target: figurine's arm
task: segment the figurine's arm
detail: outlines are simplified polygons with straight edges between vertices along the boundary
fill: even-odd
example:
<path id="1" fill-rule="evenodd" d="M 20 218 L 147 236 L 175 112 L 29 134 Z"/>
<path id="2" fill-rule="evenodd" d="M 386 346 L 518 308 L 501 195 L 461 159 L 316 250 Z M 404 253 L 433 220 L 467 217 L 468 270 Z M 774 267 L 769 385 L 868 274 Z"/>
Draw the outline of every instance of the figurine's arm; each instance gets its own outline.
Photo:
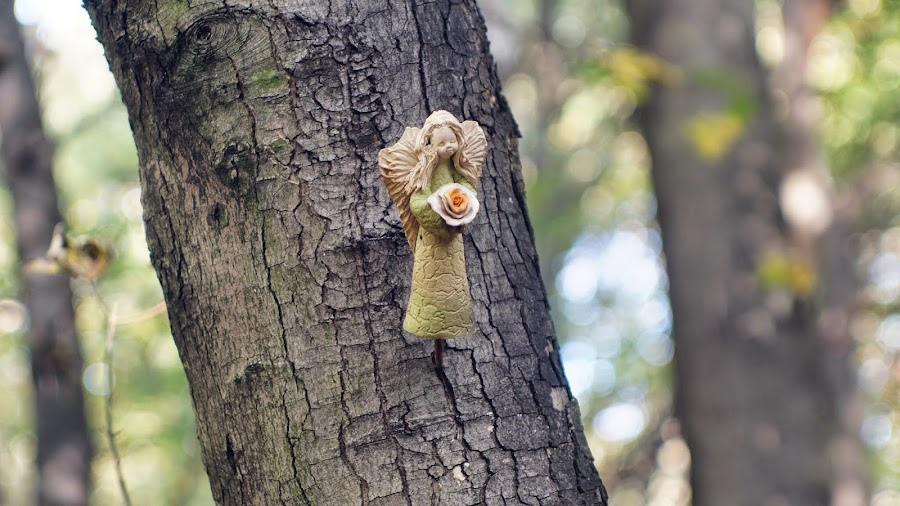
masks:
<path id="1" fill-rule="evenodd" d="M 411 211 L 421 227 L 443 239 L 448 239 L 451 235 L 453 227 L 448 226 L 442 217 L 432 209 L 427 200 L 430 195 L 420 189 L 412 194 L 409 201 Z"/>

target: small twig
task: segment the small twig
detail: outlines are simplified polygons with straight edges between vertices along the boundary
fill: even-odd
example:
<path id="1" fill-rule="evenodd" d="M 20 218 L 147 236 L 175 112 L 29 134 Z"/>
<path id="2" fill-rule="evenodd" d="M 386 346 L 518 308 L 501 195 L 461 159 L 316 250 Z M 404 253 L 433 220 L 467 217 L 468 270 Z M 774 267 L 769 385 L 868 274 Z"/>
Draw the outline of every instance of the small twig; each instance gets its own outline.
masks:
<path id="1" fill-rule="evenodd" d="M 109 314 L 107 322 L 107 333 L 105 345 L 105 355 L 104 360 L 107 365 L 107 372 L 108 394 L 105 400 L 105 412 L 106 432 L 111 453 L 115 463 L 115 467 L 120 489 L 123 497 L 123 501 L 126 506 L 132 505 L 125 481 L 124 475 L 113 429 L 112 407 L 114 371 L 113 366 L 113 350 L 115 329 L 116 325 L 114 308 Z"/>
<path id="2" fill-rule="evenodd" d="M 166 306 L 165 302 L 161 302 L 150 308 L 133 315 L 116 319 L 117 325 L 126 325 L 143 321 L 162 313 L 166 310 Z"/>
<path id="3" fill-rule="evenodd" d="M 100 294 L 95 281 L 91 282 L 93 289 L 107 317 L 106 326 L 106 334 L 104 356 L 104 361 L 107 367 L 107 395 L 105 401 L 105 416 L 106 434 L 111 453 L 114 460 L 116 474 L 118 479 L 119 487 L 123 497 L 123 503 L 127 506 L 131 506 L 132 504 L 127 488 L 113 428 L 113 418 L 112 414 L 113 404 L 113 383 L 114 379 L 113 360 L 114 338 L 117 323 L 115 313 L 115 307 L 110 308 Z"/>

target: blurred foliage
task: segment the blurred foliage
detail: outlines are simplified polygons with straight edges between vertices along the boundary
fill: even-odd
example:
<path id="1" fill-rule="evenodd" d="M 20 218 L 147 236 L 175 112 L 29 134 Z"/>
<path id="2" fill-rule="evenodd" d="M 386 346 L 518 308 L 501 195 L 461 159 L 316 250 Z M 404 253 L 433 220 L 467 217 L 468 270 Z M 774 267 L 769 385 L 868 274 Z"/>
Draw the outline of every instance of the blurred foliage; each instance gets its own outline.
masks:
<path id="1" fill-rule="evenodd" d="M 816 286 L 817 275 L 813 267 L 801 259 L 792 257 L 780 251 L 768 251 L 760 257 L 756 272 L 758 284 L 765 289 L 774 289 L 781 288 L 789 290 L 791 293 L 805 297 L 812 295 Z"/>
<path id="2" fill-rule="evenodd" d="M 858 174 L 875 164 L 896 163 L 900 128 L 900 29 L 900 3 L 890 0 L 852 0 L 841 14 L 833 19 L 826 30 L 813 43 L 811 49 L 812 64 L 807 73 L 808 80 L 823 96 L 823 123 L 821 131 L 822 140 L 835 174 L 841 177 Z"/>
<path id="3" fill-rule="evenodd" d="M 638 102 L 645 100 L 649 94 L 651 84 L 656 83 L 667 86 L 673 86 L 683 82 L 683 75 L 681 69 L 666 62 L 654 55 L 624 44 L 622 44 L 601 55 L 597 60 L 587 60 L 580 62 L 579 74 L 586 82 L 608 80 L 618 87 L 626 91 Z"/>
<path id="4" fill-rule="evenodd" d="M 22 266 L 23 271 L 49 274 L 64 273 L 73 277 L 78 277 L 92 281 L 104 273 L 113 255 L 111 247 L 102 241 L 95 238 L 83 236 L 72 238 L 66 234 L 64 224 L 58 223 L 54 229 L 49 248 L 44 256 L 31 260 Z"/>
<path id="5" fill-rule="evenodd" d="M 690 144 L 698 156 L 709 161 L 717 161 L 726 155 L 734 144 L 741 136 L 745 130 L 746 121 L 738 115 L 728 112 L 715 112 L 711 113 L 698 113 L 688 120 L 684 127 L 685 134 Z"/>
<path id="6" fill-rule="evenodd" d="M 877 506 L 900 503 L 900 349 L 900 260 L 900 129 L 900 2 L 889 0 L 849 0 L 842 11 L 832 19 L 825 31 L 814 40 L 811 49 L 811 62 L 806 78 L 822 96 L 821 143 L 828 157 L 844 204 L 858 217 L 857 264 L 864 283 L 859 302 L 860 311 L 853 324 L 852 333 L 857 342 L 857 378 L 866 402 L 860 436 L 869 449 L 874 491 L 873 503 Z"/>
<path id="7" fill-rule="evenodd" d="M 653 82 L 671 86 L 690 78 L 723 97 L 723 110 L 704 113 L 685 126 L 685 134 L 701 156 L 721 157 L 757 109 L 739 83 L 710 69 L 679 69 L 625 45 L 628 23 L 621 4 L 613 0 L 481 0 L 507 96 L 523 135 L 520 146 L 530 211 L 571 387 L 580 400 L 588 439 L 615 504 L 686 504 L 690 455 L 670 414 L 672 400 L 670 315 L 645 142 L 628 119 Z M 858 379 L 868 400 L 861 437 L 872 450 L 873 506 L 900 503 L 900 359 L 900 155 L 900 3 L 889 0 L 848 0 L 814 42 L 808 80 L 822 95 L 821 143 L 833 169 L 841 204 L 860 217 L 860 232 L 853 242 L 866 283 L 853 331 L 858 343 Z M 19 1 L 19 16 L 29 27 L 47 129 L 57 143 L 55 170 L 66 220 L 74 234 L 103 238 L 117 253 L 97 285 L 101 296 L 122 321 L 162 302 L 161 290 L 151 268 L 142 227 L 136 156 L 125 113 L 86 15 L 75 0 Z M 115 427 L 130 491 L 138 504 L 204 505 L 213 503 L 200 460 L 185 377 L 164 315 L 119 324 L 115 344 Z M 0 191 L 0 410 L 0 487 L 13 505 L 31 503 L 33 447 L 25 309 L 18 302 L 17 265 L 11 227 L 9 195 Z M 102 424 L 103 400 L 108 391 L 102 360 L 106 316 L 90 285 L 75 280 L 77 312 L 85 359 L 85 379 L 96 450 L 94 503 L 120 503 Z M 757 45 L 764 62 L 776 64 L 783 39 L 777 0 L 758 0 Z M 810 281 L 791 259 L 776 253 L 762 258 L 757 276 L 765 286 L 803 291 Z"/>

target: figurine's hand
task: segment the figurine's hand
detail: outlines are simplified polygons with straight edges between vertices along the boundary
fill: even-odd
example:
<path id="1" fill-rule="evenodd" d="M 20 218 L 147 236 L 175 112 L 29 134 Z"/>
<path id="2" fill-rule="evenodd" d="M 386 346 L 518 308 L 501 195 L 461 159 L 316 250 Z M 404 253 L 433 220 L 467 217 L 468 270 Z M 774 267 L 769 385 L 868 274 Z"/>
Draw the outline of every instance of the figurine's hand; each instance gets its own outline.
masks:
<path id="1" fill-rule="evenodd" d="M 442 186 L 427 199 L 428 203 L 435 212 L 441 216 L 447 225 L 455 228 L 471 223 L 480 208 L 480 204 L 475 193 L 461 184 L 451 183 Z"/>

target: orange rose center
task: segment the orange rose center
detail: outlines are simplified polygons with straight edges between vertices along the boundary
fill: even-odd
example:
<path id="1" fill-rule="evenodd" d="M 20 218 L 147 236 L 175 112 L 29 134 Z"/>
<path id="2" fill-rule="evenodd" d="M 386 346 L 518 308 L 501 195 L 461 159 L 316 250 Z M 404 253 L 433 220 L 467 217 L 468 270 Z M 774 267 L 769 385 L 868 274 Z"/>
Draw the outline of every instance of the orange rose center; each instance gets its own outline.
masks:
<path id="1" fill-rule="evenodd" d="M 457 189 L 450 192 L 449 197 L 451 211 L 455 213 L 460 213 L 464 211 L 468 206 L 468 200 L 466 195 L 461 191 Z"/>

